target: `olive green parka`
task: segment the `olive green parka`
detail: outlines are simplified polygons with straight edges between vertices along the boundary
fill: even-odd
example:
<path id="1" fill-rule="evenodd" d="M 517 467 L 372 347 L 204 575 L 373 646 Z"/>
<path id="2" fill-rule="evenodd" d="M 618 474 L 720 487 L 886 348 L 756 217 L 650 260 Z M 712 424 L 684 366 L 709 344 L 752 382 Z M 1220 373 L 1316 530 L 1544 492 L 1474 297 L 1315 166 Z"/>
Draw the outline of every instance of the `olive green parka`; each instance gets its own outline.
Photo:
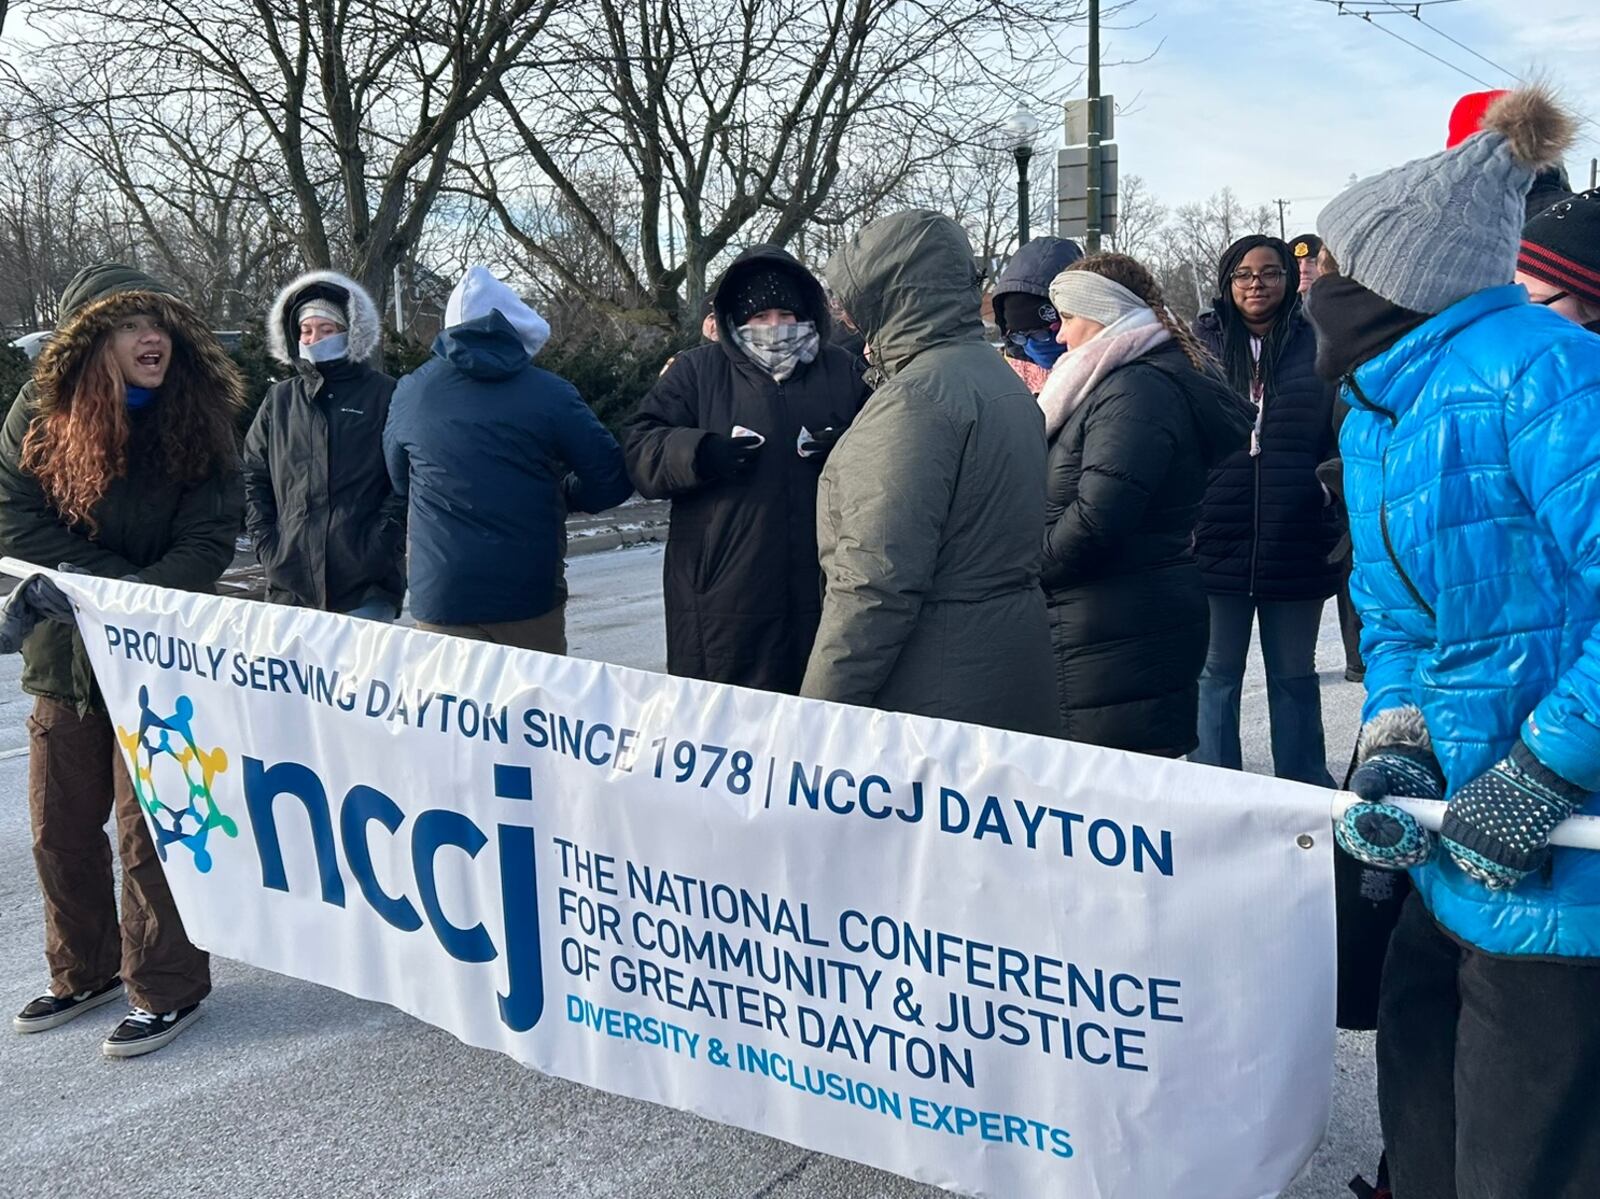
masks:
<path id="1" fill-rule="evenodd" d="M 237 369 L 203 321 L 152 279 L 118 263 L 81 272 L 62 296 L 62 323 L 36 362 L 33 379 L 22 387 L 0 432 L 0 553 L 51 569 L 66 563 L 98 576 L 124 578 L 187 591 L 210 592 L 232 559 L 242 522 L 243 496 L 237 454 L 202 480 L 184 483 L 167 477 L 162 450 L 163 416 L 169 396 L 162 394 L 147 408 L 131 412 L 125 469 L 94 510 L 95 528 L 67 523 L 53 507 L 37 478 L 21 466 L 23 443 L 33 420 L 66 404 L 100 340 L 132 313 L 152 314 L 173 339 L 173 365 L 166 384 L 199 388 L 206 401 L 225 407 L 232 417 L 243 408 L 244 386 Z M 103 707 L 77 630 L 55 622 L 43 622 L 24 643 L 24 691 L 70 704 L 83 713 Z"/>
<path id="2" fill-rule="evenodd" d="M 979 277 L 967 237 L 951 219 L 919 209 L 869 224 L 834 257 L 825 273 L 844 310 L 866 338 L 872 360 L 886 378 L 833 451 L 819 480 L 817 522 L 825 591 L 821 623 L 802 688 L 805 696 L 1042 734 L 1058 734 L 1060 723 L 1040 564 L 1045 512 L 1046 439 L 1041 409 L 1018 377 L 982 336 Z"/>

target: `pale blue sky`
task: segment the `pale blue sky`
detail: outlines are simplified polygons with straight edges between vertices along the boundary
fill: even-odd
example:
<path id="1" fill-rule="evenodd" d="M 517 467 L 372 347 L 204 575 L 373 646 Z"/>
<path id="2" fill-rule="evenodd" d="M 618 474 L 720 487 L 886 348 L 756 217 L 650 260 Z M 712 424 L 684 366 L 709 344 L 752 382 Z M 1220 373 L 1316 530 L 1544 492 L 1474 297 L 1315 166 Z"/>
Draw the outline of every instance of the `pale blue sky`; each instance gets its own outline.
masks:
<path id="1" fill-rule="evenodd" d="M 1157 197 L 1170 204 L 1199 199 L 1228 184 L 1249 204 L 1290 197 L 1289 234 L 1309 230 L 1326 198 L 1341 189 L 1352 172 L 1363 176 L 1443 148 L 1449 111 L 1461 94 L 1484 88 L 1355 17 L 1337 15 L 1333 5 L 1307 0 L 1138 0 L 1122 20 L 1145 22 L 1138 29 L 1104 32 L 1106 59 L 1138 59 L 1165 41 L 1150 61 L 1106 68 L 1102 86 L 1129 110 L 1116 118 L 1122 172 L 1142 174 Z M 1587 187 L 1591 157 L 1600 154 L 1600 0 L 1460 0 L 1423 9 L 1425 20 L 1513 72 L 1546 76 L 1587 120 L 1567 164 L 1575 186 Z M 1497 87 L 1515 81 L 1406 17 L 1383 18 L 1384 26 Z M 1381 10 L 1382 0 L 1349 7 Z"/>

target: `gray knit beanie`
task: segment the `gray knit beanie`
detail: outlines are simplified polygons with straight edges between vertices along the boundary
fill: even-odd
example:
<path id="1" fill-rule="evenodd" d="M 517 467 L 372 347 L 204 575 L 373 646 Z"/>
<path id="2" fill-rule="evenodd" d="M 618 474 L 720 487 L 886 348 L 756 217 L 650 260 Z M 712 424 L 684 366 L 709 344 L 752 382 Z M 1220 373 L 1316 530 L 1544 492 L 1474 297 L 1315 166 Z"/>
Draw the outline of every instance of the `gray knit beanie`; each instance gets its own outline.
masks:
<path id="1" fill-rule="evenodd" d="M 1512 282 L 1525 217 L 1525 198 L 1537 172 L 1557 160 L 1574 139 L 1575 123 L 1547 90 L 1537 86 L 1507 93 L 1488 108 L 1481 130 L 1452 148 L 1355 183 L 1322 209 L 1316 228 L 1342 273 L 1398 306 L 1422 313 L 1437 314 L 1476 292 Z"/>

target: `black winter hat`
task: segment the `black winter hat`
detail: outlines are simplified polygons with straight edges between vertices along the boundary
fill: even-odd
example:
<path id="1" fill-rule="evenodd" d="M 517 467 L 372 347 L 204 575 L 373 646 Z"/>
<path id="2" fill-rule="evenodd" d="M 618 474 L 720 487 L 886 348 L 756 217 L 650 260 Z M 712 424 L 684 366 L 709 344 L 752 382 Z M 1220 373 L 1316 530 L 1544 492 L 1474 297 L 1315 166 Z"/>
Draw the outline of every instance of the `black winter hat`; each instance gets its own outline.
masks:
<path id="1" fill-rule="evenodd" d="M 1517 269 L 1542 280 L 1590 304 L 1600 305 L 1600 188 L 1573 196 L 1550 207 L 1526 224 L 1519 251 Z"/>
<path id="2" fill-rule="evenodd" d="M 805 290 L 791 272 L 766 266 L 759 266 L 743 273 L 732 282 L 727 307 L 730 322 L 735 326 L 746 324 L 753 316 L 770 309 L 786 310 L 803 319 L 815 319 L 816 314 L 810 312 Z"/>
<path id="3" fill-rule="evenodd" d="M 1047 297 L 1023 292 L 1008 292 L 998 297 L 997 324 L 1008 333 L 1029 334 L 1042 330 L 1059 328 L 1059 316 L 1054 306 Z"/>

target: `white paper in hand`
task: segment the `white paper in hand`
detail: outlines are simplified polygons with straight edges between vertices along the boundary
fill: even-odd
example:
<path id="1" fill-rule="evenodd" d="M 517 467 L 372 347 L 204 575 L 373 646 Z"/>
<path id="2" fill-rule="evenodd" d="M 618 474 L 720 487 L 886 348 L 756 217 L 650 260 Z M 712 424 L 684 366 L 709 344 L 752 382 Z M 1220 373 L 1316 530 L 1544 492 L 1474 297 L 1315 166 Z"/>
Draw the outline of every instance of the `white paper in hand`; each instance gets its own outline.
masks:
<path id="1" fill-rule="evenodd" d="M 732 432 L 732 437 L 736 438 L 743 437 L 754 437 L 758 446 L 764 444 L 765 437 L 752 429 L 739 425 L 734 425 Z"/>

